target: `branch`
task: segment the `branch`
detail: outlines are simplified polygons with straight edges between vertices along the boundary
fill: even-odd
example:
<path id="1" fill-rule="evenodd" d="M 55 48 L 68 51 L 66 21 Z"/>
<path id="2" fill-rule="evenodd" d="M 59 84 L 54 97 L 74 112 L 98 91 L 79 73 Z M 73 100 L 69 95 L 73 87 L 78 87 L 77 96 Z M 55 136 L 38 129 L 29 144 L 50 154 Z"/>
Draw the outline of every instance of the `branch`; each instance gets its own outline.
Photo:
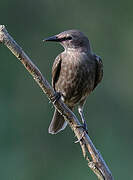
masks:
<path id="1" fill-rule="evenodd" d="M 84 158 L 86 159 L 90 168 L 97 176 L 99 180 L 114 180 L 110 171 L 108 167 L 102 157 L 100 153 L 95 147 L 87 133 L 85 132 L 80 123 L 73 112 L 66 106 L 60 98 L 58 101 L 54 102 L 54 99 L 55 93 L 53 89 L 46 79 L 43 76 L 40 71 L 22 49 L 14 40 L 9 34 L 6 29 L 4 25 L 0 25 L 0 42 L 2 43 L 9 48 L 9 49 L 20 61 L 29 72 L 40 87 L 42 90 L 47 96 L 54 106 L 64 117 L 66 121 L 67 121 L 71 128 L 74 132 L 80 143 Z M 88 158 L 87 153 L 91 155 L 91 160 Z"/>

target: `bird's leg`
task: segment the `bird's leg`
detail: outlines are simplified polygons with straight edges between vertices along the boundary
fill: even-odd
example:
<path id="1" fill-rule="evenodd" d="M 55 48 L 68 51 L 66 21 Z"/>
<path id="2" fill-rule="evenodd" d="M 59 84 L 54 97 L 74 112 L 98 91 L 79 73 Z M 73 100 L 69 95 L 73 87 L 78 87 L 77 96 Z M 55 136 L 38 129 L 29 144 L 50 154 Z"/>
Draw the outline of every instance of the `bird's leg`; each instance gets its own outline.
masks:
<path id="1" fill-rule="evenodd" d="M 83 127 L 87 134 L 88 132 L 87 125 L 86 121 L 84 117 L 83 111 L 83 107 L 79 106 L 78 109 L 78 111 L 81 117 L 81 119 L 83 123 Z"/>
<path id="2" fill-rule="evenodd" d="M 78 128 L 82 127 L 84 130 L 84 131 L 79 140 L 78 140 L 74 143 L 77 143 L 81 141 L 82 141 L 83 138 L 85 134 L 85 132 L 88 134 L 87 124 L 84 117 L 83 110 L 83 104 L 81 107 L 81 105 L 78 107 L 78 111 L 81 117 L 81 119 L 83 123 L 83 125 L 79 126 L 76 127 Z"/>

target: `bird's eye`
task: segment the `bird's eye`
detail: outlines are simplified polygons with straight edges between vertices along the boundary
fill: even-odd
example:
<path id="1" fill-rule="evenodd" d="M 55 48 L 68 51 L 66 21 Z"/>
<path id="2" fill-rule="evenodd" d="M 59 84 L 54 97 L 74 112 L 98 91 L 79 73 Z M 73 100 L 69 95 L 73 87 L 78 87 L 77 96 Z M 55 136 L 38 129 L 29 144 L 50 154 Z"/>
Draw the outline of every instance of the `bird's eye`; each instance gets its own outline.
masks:
<path id="1" fill-rule="evenodd" d="M 65 39 L 70 40 L 73 38 L 70 36 L 69 36 Z"/>
<path id="2" fill-rule="evenodd" d="M 73 38 L 70 36 L 66 37 L 63 37 L 58 39 L 59 42 L 68 41 L 66 40 L 71 40 Z"/>

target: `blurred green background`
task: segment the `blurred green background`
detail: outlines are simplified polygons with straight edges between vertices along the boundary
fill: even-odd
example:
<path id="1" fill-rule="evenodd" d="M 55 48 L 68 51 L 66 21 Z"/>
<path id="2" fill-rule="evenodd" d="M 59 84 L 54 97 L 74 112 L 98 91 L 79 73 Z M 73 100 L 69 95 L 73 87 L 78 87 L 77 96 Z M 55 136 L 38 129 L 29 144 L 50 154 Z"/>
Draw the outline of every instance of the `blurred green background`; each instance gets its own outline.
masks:
<path id="1" fill-rule="evenodd" d="M 36 1 L 30 0 L 25 0 L 21 1 L 15 0 L 1 0 L 0 5 L 0 24 L 5 24 L 9 32 L 31 58 L 47 79 L 51 83 L 51 69 L 54 59 L 63 49 L 59 44 L 53 43 L 43 44 L 42 39 L 69 29 L 78 29 L 84 32 L 90 40 L 94 52 L 102 57 L 104 64 L 104 78 L 102 82 L 90 96 L 85 106 L 84 112 L 88 123 L 89 134 L 97 148 L 102 154 L 109 167 L 112 172 L 115 179 L 127 180 L 133 180 L 133 167 L 132 163 L 133 159 L 133 90 L 133 49 L 133 1 L 115 0 L 110 1 L 104 0 L 87 1 L 75 0 L 40 0 Z M 97 180 L 96 176 L 87 168 L 87 163 L 83 158 L 79 144 L 74 144 L 75 138 L 73 133 L 69 127 L 64 131 L 55 136 L 48 134 L 48 127 L 52 118 L 54 109 L 33 79 L 21 64 L 7 48 L 0 44 L 0 140 L 0 180 L 40 180 L 44 179 L 51 180 L 61 179 L 68 180 L 77 179 L 75 180 L 86 179 Z"/>

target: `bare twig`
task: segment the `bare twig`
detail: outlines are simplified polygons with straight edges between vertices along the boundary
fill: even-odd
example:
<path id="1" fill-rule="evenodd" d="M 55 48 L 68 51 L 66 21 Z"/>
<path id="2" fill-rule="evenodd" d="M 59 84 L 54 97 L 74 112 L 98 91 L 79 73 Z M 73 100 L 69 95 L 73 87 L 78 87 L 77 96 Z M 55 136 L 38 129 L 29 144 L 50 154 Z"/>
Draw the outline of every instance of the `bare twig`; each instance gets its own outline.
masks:
<path id="1" fill-rule="evenodd" d="M 74 132 L 80 143 L 83 154 L 83 155 L 86 159 L 88 161 L 88 165 L 91 169 L 97 176 L 99 180 L 113 180 L 112 174 L 111 173 L 109 169 L 98 150 L 95 147 L 87 133 L 84 130 L 76 117 L 72 111 L 63 103 L 61 99 L 60 99 L 54 103 L 53 101 L 55 93 L 53 89 L 48 82 L 43 76 L 39 70 L 25 53 L 22 49 L 14 40 L 9 34 L 6 29 L 4 25 L 0 25 L 0 42 L 7 46 L 10 50 L 21 62 L 29 72 L 40 87 L 43 91 L 48 97 L 55 107 L 64 117 L 66 121 L 67 121 Z M 91 157 L 91 161 L 86 154 L 87 153 L 89 153 Z M 83 134 L 84 133 L 82 140 L 80 140 Z"/>

